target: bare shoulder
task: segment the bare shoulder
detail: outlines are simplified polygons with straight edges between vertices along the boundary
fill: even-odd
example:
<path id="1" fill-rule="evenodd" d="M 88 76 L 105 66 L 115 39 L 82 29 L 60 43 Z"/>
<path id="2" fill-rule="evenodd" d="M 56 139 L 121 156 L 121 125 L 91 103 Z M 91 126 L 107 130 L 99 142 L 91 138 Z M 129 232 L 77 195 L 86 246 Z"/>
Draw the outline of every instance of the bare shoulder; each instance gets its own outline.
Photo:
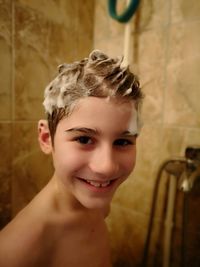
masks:
<path id="1" fill-rule="evenodd" d="M 30 256 L 32 249 L 33 245 L 36 240 L 39 233 L 39 227 L 33 224 L 31 224 L 31 220 L 25 216 L 26 212 L 22 212 L 13 219 L 0 233 L 0 244 L 1 242 L 0 251 L 0 266 L 5 267 L 21 267 L 26 266 L 23 264 L 24 260 L 24 256 L 29 254 Z"/>
<path id="2" fill-rule="evenodd" d="M 42 207 L 42 204 L 39 205 L 39 201 L 37 196 L 21 211 L 20 211 L 6 227 L 0 231 L 0 267 L 21 267 L 34 266 L 32 263 L 39 254 L 42 246 L 42 242 L 41 241 L 43 236 L 45 221 L 48 218 L 45 214 L 45 207 Z M 45 195 L 44 198 L 45 201 Z"/>

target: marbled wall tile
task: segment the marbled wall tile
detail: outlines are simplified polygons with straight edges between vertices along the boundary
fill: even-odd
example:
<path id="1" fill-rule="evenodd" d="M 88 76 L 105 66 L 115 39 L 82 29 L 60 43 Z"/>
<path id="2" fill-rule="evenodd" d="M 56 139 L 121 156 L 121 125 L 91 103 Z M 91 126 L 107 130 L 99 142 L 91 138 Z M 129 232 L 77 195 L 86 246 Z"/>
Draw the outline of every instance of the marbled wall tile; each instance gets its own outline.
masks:
<path id="1" fill-rule="evenodd" d="M 12 15 L 12 0 L 1 0 L 0 3 L 0 36 L 4 37 L 4 38 L 10 46 L 11 44 L 11 39 Z"/>
<path id="2" fill-rule="evenodd" d="M 138 164 L 140 164 L 144 161 L 140 160 L 145 156 L 149 158 L 151 162 L 153 162 L 155 167 L 167 159 L 180 157 L 184 157 L 186 147 L 191 144 L 196 144 L 197 146 L 200 142 L 200 130 L 198 129 L 187 128 L 177 127 L 167 127 L 167 124 L 165 127 L 161 128 L 153 126 L 149 127 L 146 126 L 143 131 L 143 135 L 146 139 L 143 146 L 143 140 L 139 139 L 140 143 L 138 159 Z M 145 135 L 149 134 L 148 133 L 148 129 L 149 131 L 154 134 L 153 130 L 157 131 L 157 135 L 152 135 L 157 138 L 152 138 L 152 142 L 154 143 L 154 147 L 150 150 L 145 149 L 145 143 L 149 140 L 150 142 L 151 138 Z M 140 165 L 139 168 L 143 167 Z M 151 148 L 150 143 L 149 146 Z"/>
<path id="3" fill-rule="evenodd" d="M 44 59 L 47 57 L 48 53 L 47 47 L 49 40 L 49 21 L 45 18 L 41 12 L 37 12 L 33 9 L 27 6 L 21 5 L 22 4 L 16 2 L 14 8 L 15 6 L 15 42 L 16 56 L 19 56 L 22 50 L 27 47 L 31 47 L 38 52 L 42 52 L 42 55 Z"/>
<path id="4" fill-rule="evenodd" d="M 180 22 L 183 23 L 190 21 L 199 19 L 200 17 L 200 3 L 199 1 L 191 0 L 192 1 L 184 0 L 172 0 L 171 3 L 171 22 L 174 23 Z"/>
<path id="5" fill-rule="evenodd" d="M 193 21 L 195 22 L 190 22 L 182 24 L 175 24 L 171 26 L 169 31 L 168 56 L 168 65 L 171 67 L 179 66 L 181 63 L 191 61 L 199 57 L 200 53 L 199 46 L 200 48 L 200 37 L 197 33 L 199 32 L 200 26 L 200 22 L 198 21 Z"/>
<path id="6" fill-rule="evenodd" d="M 185 148 L 185 135 L 187 131 L 188 130 L 174 127 L 167 127 L 167 125 L 165 125 L 161 133 L 161 130 L 160 133 L 160 139 L 158 139 L 153 142 L 155 142 L 159 140 L 158 147 L 159 145 L 159 149 L 157 152 L 157 156 L 163 160 L 179 157 L 184 157 L 183 148 Z"/>
<path id="7" fill-rule="evenodd" d="M 145 96 L 143 102 L 141 113 L 142 120 L 144 124 L 157 123 L 157 124 L 162 123 L 163 118 L 163 114 L 164 92 L 165 81 L 164 70 L 164 66 L 163 62 L 158 62 L 160 63 L 152 63 L 152 65 L 146 64 L 139 64 L 138 69 L 136 73 L 139 77 L 140 82 L 142 90 Z"/>
<path id="8" fill-rule="evenodd" d="M 27 40 L 25 45 L 30 45 L 30 42 L 35 48 L 38 44 L 42 45 L 39 50 L 41 54 L 41 56 L 45 57 L 47 61 L 47 65 L 53 65 L 54 69 L 58 64 L 61 64 L 64 60 L 68 61 L 74 60 L 77 55 L 76 51 L 77 39 L 77 32 L 79 27 L 78 22 L 78 1 L 61 1 L 57 2 L 53 1 L 49 1 L 47 6 L 46 2 L 36 1 L 28 1 L 19 0 L 17 7 L 22 10 L 18 13 L 22 13 L 23 19 L 19 23 L 19 27 L 23 32 L 27 32 Z M 25 25 L 26 17 L 27 15 L 32 18 Z M 38 42 L 32 42 L 31 39 L 32 38 L 38 39 Z M 84 21 L 81 22 L 84 24 Z"/>
<path id="9" fill-rule="evenodd" d="M 169 43 L 169 54 L 168 56 L 169 60 L 167 68 L 166 85 L 166 94 L 164 110 L 165 114 L 164 118 L 166 123 L 177 125 L 186 126 L 199 127 L 200 123 L 200 109 L 198 101 L 200 93 L 198 89 L 200 84 L 199 80 L 199 76 L 200 64 L 199 55 L 200 39 L 197 33 L 200 28 L 200 22 L 193 22 L 182 25 L 174 25 L 171 29 Z"/>
<path id="10" fill-rule="evenodd" d="M 23 121 L 31 120 L 37 120 L 44 116 L 44 112 L 42 104 L 43 101 L 44 89 L 50 80 L 49 70 L 47 65 L 42 59 L 39 53 L 37 53 L 33 48 L 28 48 L 21 51 L 17 64 L 18 66 L 16 70 L 15 96 L 15 120 L 25 120 Z"/>
<path id="11" fill-rule="evenodd" d="M 40 14 L 36 14 L 33 10 L 26 8 L 16 4 L 15 9 L 15 57 L 15 66 L 16 70 L 15 79 L 15 119 L 20 120 L 32 120 L 39 119 L 43 113 L 42 103 L 43 99 L 44 88 L 49 80 L 49 67 L 47 61 L 48 56 L 47 49 L 49 30 L 48 23 Z"/>
<path id="12" fill-rule="evenodd" d="M 121 56 L 120 57 L 123 55 L 123 39 L 120 37 L 116 37 L 118 38 L 112 38 L 112 40 L 110 43 L 107 38 L 97 41 L 99 42 L 95 42 L 95 49 L 97 49 L 101 50 L 105 53 L 109 55 L 111 57 Z M 117 46 L 113 46 L 113 43 L 117 43 L 119 45 Z"/>
<path id="13" fill-rule="evenodd" d="M 27 150 L 29 154 L 29 150 L 32 151 L 36 150 L 34 149 L 39 149 L 39 145 L 37 139 L 37 122 L 21 122 L 17 123 L 13 123 L 13 145 L 14 153 L 13 164 L 17 163 L 19 161 L 28 155 L 27 152 Z"/>
<path id="14" fill-rule="evenodd" d="M 136 31 L 140 30 L 140 32 L 148 29 L 164 27 L 169 24 L 170 1 L 160 0 L 148 1 L 150 0 L 142 0 L 144 1 L 140 1 L 139 9 L 137 10 L 137 14 L 134 18 L 134 20 L 137 20 L 137 24 Z"/>
<path id="15" fill-rule="evenodd" d="M 169 132 L 168 134 L 165 128 L 163 128 L 162 124 L 153 124 L 153 123 L 148 125 L 147 124 L 143 127 L 137 141 L 137 160 L 136 164 L 135 175 L 137 175 L 142 178 L 148 179 L 150 179 L 146 177 L 151 177 L 155 172 L 160 165 L 164 160 L 172 155 L 174 150 L 175 152 L 177 148 L 170 147 L 170 148 L 167 147 L 170 142 L 170 141 L 174 142 L 174 136 L 172 141 L 171 137 Z"/>
<path id="16" fill-rule="evenodd" d="M 62 21 L 56 23 L 52 20 L 50 20 L 49 37 L 48 50 L 49 48 L 49 61 L 53 63 L 56 67 L 60 64 L 64 62 L 68 62 L 69 63 L 75 60 L 81 59 L 88 56 L 89 52 L 92 50 L 93 42 L 93 32 L 94 10 L 94 1 L 85 1 L 83 6 L 81 0 L 72 2 L 70 1 L 62 1 L 56 6 L 61 10 L 62 16 Z"/>
<path id="17" fill-rule="evenodd" d="M 135 73 L 139 76 L 140 83 L 145 96 L 143 103 L 142 112 L 142 116 L 144 123 L 152 123 L 150 122 L 158 123 L 162 122 L 164 94 L 165 80 L 165 71 L 166 49 L 166 30 L 156 29 L 138 33 L 133 34 L 133 51 L 132 68 Z"/>
<path id="18" fill-rule="evenodd" d="M 194 129 L 186 128 L 184 130 L 184 138 L 182 144 L 182 155 L 186 154 L 185 153 L 185 148 L 188 146 L 200 146 L 200 129 L 198 128 Z"/>
<path id="19" fill-rule="evenodd" d="M 11 170 L 12 152 L 11 131 L 11 124 L 4 123 L 0 123 L 0 148 L 1 146 L 0 153 L 0 167 L 1 165 L 0 172 L 0 228 L 4 226 L 10 220 L 11 216 L 11 174 L 12 176 Z"/>
<path id="20" fill-rule="evenodd" d="M 93 47 L 94 26 L 94 8 L 95 10 L 94 0 L 88 0 L 84 1 L 84 6 L 80 0 L 78 6 L 77 11 L 77 22 L 76 41 L 77 45 L 76 50 L 76 57 L 80 58 L 81 59 L 88 56 L 91 51 Z"/>
<path id="21" fill-rule="evenodd" d="M 12 10 L 11 1 L 7 0 L 9 1 L 0 1 L 0 60 L 1 64 L 0 81 L 0 120 L 10 120 L 11 118 L 11 107 L 12 103 L 11 99 L 12 73 L 12 48 L 11 44 L 12 24 L 12 16 L 11 18 Z"/>
<path id="22" fill-rule="evenodd" d="M 140 65 L 148 65 L 154 68 L 154 65 L 161 62 L 164 63 L 166 59 L 166 51 L 167 47 L 166 40 L 167 40 L 168 28 L 160 29 L 162 28 L 157 28 L 153 29 L 140 32 L 137 32 L 133 34 L 133 61 L 134 63 L 138 63 Z M 135 54 L 135 59 L 134 57 Z"/>
<path id="23" fill-rule="evenodd" d="M 50 1 L 49 9 L 54 13 L 49 12 L 49 17 L 44 9 L 43 2 L 41 10 L 39 8 L 39 2 L 30 1 L 28 5 L 22 1 L 18 1 L 15 6 L 16 26 L 16 37 L 15 41 L 16 57 L 16 97 L 15 116 L 17 120 L 35 120 L 40 118 L 43 114 L 43 110 L 42 105 L 44 88 L 55 75 L 57 66 L 61 63 L 75 61 L 73 60 L 87 56 L 91 49 L 93 44 L 92 35 L 93 30 L 92 25 L 93 21 L 92 17 L 93 7 L 86 8 L 80 12 L 80 7 L 74 3 L 71 8 L 69 1 L 67 5 L 63 0 L 53 9 L 54 2 Z M 53 19 L 53 16 L 59 16 L 59 10 L 62 10 L 60 20 Z M 77 19 L 80 14 L 84 22 Z M 87 6 L 92 2 L 88 2 Z M 34 106 L 34 113 L 32 111 Z M 75 7 L 74 11 L 72 7 Z"/>
<path id="24" fill-rule="evenodd" d="M 95 1 L 95 5 L 94 28 L 94 47 L 97 47 L 99 40 L 108 38 L 110 32 L 109 27 L 108 28 L 110 18 L 109 18 L 106 7 L 106 1 L 99 0 L 101 1 Z"/>
<path id="25" fill-rule="evenodd" d="M 155 189 L 157 177 L 149 177 L 149 182 L 146 178 L 145 182 L 137 177 L 131 182 L 126 182 L 118 191 L 113 200 L 113 203 L 117 204 L 143 214 L 149 216 L 152 211 L 152 207 L 154 210 L 154 220 L 158 221 L 163 219 L 164 210 L 165 206 L 165 200 L 167 196 L 168 181 L 168 177 L 163 173 L 161 178 L 157 189 Z M 156 197 L 156 201 L 154 209 L 152 206 L 153 204 L 153 197 Z"/>
<path id="26" fill-rule="evenodd" d="M 144 216 L 144 214 L 135 211 L 134 208 L 128 209 L 123 206 L 113 204 L 111 207 L 111 213 L 107 219 L 107 223 L 111 238 L 110 237 L 113 266 L 119 267 L 124 266 L 132 267 L 133 266 L 142 266 L 144 254 L 144 248 L 147 243 L 147 237 L 149 220 L 149 216 Z M 149 266 L 153 266 L 154 261 L 156 260 L 161 262 L 162 258 L 161 252 L 163 243 L 164 221 L 162 222 L 155 220 L 150 231 L 151 235 L 148 252 L 148 257 L 147 261 Z M 155 250 L 158 249 L 160 248 L 160 250 Z"/>
<path id="27" fill-rule="evenodd" d="M 94 47 L 98 48 L 99 42 L 101 42 L 104 40 L 112 45 L 113 48 L 115 48 L 115 45 L 113 45 L 117 43 L 113 41 L 117 38 L 123 38 L 124 36 L 124 30 L 125 26 L 111 18 L 108 12 L 108 5 L 106 1 L 102 0 L 98 1 L 95 1 L 95 18 L 94 23 L 95 21 L 94 28 Z M 119 46 L 119 45 L 120 44 L 116 45 Z"/>
<path id="28" fill-rule="evenodd" d="M 194 57 L 184 61 L 168 68 L 167 75 L 167 82 L 165 98 L 164 113 L 164 122 L 168 124 L 178 125 L 184 127 L 200 127 L 200 108 L 199 101 L 200 93 L 199 88 L 200 84 L 199 77 L 200 65 L 200 61 L 198 57 Z"/>
<path id="29" fill-rule="evenodd" d="M 152 181 L 150 185 L 150 183 L 146 182 L 146 184 L 140 180 L 135 177 L 135 178 L 132 182 L 128 181 L 123 184 L 117 191 L 113 200 L 113 203 L 117 205 L 121 205 L 123 207 L 134 210 L 136 212 L 140 212 L 149 215 L 151 207 L 153 188 Z"/>
<path id="30" fill-rule="evenodd" d="M 77 38 L 77 33 L 74 28 L 67 30 L 63 27 L 62 27 L 58 24 L 54 24 L 50 23 L 49 32 L 49 41 L 48 46 L 49 56 L 48 61 L 49 65 L 54 66 L 54 71 L 51 73 L 55 75 L 55 71 L 58 65 L 59 65 L 65 62 L 69 62 L 68 63 L 73 61 L 78 57 L 77 52 L 77 46 L 78 46 L 77 42 L 78 36 Z"/>
<path id="31" fill-rule="evenodd" d="M 11 107 L 12 103 L 11 99 L 12 81 L 12 63 L 11 48 L 9 44 L 0 36 L 0 60 L 1 64 L 0 81 L 0 120 L 10 120 L 11 118 L 11 112 L 12 108 Z"/>
<path id="32" fill-rule="evenodd" d="M 12 202 L 13 215 L 17 213 L 21 209 L 36 195 L 48 181 L 53 173 L 51 159 L 43 154 L 40 150 L 39 145 L 37 142 L 37 132 L 35 123 L 15 123 L 13 129 L 14 148 L 13 169 L 12 192 Z"/>
<path id="33" fill-rule="evenodd" d="M 21 6 L 31 9 L 35 11 L 35 13 L 40 14 L 45 18 L 45 20 L 51 21 L 53 23 L 63 25 L 65 24 L 65 26 L 70 28 L 74 26 L 74 20 L 71 19 L 71 15 L 74 15 L 75 18 L 78 5 L 82 2 L 80 0 L 74 1 L 65 1 L 67 0 L 53 1 L 51 0 L 47 2 L 46 1 L 34 0 L 28 0 L 30 1 L 22 0 L 16 0 L 16 3 Z"/>

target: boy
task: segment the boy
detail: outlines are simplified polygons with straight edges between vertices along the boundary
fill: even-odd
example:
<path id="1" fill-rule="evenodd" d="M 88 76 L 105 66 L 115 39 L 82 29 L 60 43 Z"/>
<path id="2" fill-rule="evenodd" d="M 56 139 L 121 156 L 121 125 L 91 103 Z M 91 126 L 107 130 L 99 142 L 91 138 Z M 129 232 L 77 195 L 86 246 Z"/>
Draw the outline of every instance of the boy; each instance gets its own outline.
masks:
<path id="1" fill-rule="evenodd" d="M 87 59 L 71 64 L 64 64 L 59 67 L 59 74 L 50 84 L 45 91 L 44 107 L 48 117 L 47 121 L 41 119 L 38 124 L 40 146 L 43 152 L 52 155 L 55 172 L 47 185 L 0 233 L 0 267 L 111 267 L 108 236 L 104 218 L 108 215 L 110 202 L 116 189 L 127 178 L 134 168 L 136 153 L 136 137 L 138 133 L 138 107 L 142 99 L 142 95 L 137 78 L 127 68 L 122 68 L 120 60 L 111 58 L 96 49 L 91 53 Z"/>

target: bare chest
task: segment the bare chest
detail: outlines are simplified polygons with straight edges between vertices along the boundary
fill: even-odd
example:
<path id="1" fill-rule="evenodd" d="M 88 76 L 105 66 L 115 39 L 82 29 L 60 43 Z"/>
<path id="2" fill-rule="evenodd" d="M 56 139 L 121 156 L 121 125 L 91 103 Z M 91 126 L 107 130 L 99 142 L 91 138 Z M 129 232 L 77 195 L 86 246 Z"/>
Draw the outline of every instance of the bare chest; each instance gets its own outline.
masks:
<path id="1" fill-rule="evenodd" d="M 97 267 L 110 267 L 110 250 L 107 230 L 103 222 L 91 227 L 80 227 L 80 229 L 71 229 L 71 231 L 68 229 L 57 235 L 59 236 L 52 238 L 52 243 L 54 239 L 54 244 L 51 248 L 50 256 L 52 255 L 50 267 Z"/>

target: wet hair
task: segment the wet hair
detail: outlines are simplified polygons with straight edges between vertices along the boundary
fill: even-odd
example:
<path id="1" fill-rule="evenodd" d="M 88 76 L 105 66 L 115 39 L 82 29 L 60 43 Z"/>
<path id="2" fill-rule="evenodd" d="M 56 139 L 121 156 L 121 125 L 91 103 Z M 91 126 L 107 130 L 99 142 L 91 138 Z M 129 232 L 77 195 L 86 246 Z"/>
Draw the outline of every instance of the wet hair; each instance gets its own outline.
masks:
<path id="1" fill-rule="evenodd" d="M 47 116 L 50 133 L 53 143 L 53 140 L 58 122 L 64 117 L 69 115 L 78 100 L 82 98 L 91 96 L 96 97 L 107 98 L 105 97 L 127 100 L 134 100 L 136 109 L 137 109 L 143 97 L 138 78 L 130 71 L 128 66 L 124 67 L 121 66 L 122 58 L 111 58 L 99 50 L 95 50 L 90 53 L 89 57 L 71 64 L 63 64 L 58 67 L 58 76 L 45 88 L 45 98 L 43 103 Z"/>

